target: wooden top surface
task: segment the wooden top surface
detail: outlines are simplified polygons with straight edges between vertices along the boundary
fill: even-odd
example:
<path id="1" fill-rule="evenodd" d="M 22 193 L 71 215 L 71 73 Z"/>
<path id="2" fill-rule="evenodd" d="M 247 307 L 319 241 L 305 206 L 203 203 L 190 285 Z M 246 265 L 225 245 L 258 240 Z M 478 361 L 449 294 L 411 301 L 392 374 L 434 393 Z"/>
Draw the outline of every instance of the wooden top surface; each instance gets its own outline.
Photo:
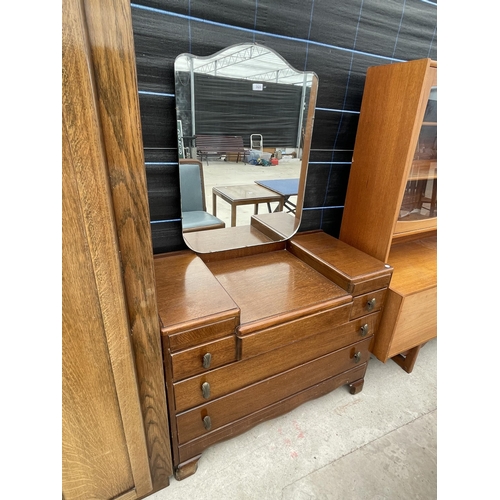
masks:
<path id="1" fill-rule="evenodd" d="M 314 231 L 296 234 L 288 243 L 291 248 L 295 247 L 299 248 L 304 252 L 314 257 L 317 261 L 343 277 L 347 280 L 354 283 L 364 281 L 389 274 L 393 270 L 383 262 L 321 231 Z"/>
<path id="2" fill-rule="evenodd" d="M 437 286 L 437 236 L 431 236 L 426 238 L 393 244 L 389 256 L 389 262 L 393 266 L 394 270 L 390 288 L 403 295 L 407 295 L 430 288 Z"/>
<path id="3" fill-rule="evenodd" d="M 162 324 L 162 331 L 166 330 L 170 333 L 193 327 L 198 323 L 212 317 L 216 320 L 239 315 L 238 307 L 199 257 L 191 251 L 182 251 L 156 256 L 154 262 L 158 310 Z"/>
<path id="4" fill-rule="evenodd" d="M 273 240 L 252 226 L 248 225 L 244 226 L 227 227 L 219 229 L 193 232 L 182 234 L 187 245 L 196 252 L 203 253 L 221 252 L 231 250 L 235 248 L 235 241 L 239 247 L 248 247 L 273 242 Z"/>
<path id="5" fill-rule="evenodd" d="M 212 192 L 230 203 L 251 203 L 254 201 L 279 201 L 282 197 L 282 196 L 273 191 L 256 184 L 250 184 L 246 185 L 218 186 L 212 188 Z"/>
<path id="6" fill-rule="evenodd" d="M 255 321 L 255 329 L 270 326 L 276 322 L 281 322 L 303 316 L 305 314 L 327 309 L 350 301 L 352 296 L 287 251 L 283 250 L 233 259 L 210 262 L 207 265 L 240 308 L 242 326 Z"/>
<path id="7" fill-rule="evenodd" d="M 300 220 L 294 216 L 282 211 L 283 212 L 276 212 L 252 215 L 251 218 L 251 225 L 258 228 L 263 233 L 274 239 L 278 238 L 281 239 L 287 239 L 295 233 L 300 224 Z M 271 232 L 267 233 L 266 228 Z"/>

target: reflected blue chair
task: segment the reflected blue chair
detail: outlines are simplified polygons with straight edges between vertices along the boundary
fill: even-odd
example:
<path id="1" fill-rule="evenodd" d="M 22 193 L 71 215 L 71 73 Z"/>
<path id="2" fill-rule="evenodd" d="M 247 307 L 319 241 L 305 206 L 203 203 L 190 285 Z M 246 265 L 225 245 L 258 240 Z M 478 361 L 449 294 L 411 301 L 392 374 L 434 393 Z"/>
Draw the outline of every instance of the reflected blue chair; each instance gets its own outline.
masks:
<path id="1" fill-rule="evenodd" d="M 182 222 L 183 232 L 189 232 L 221 228 L 225 228 L 225 223 L 218 218 L 210 214 L 206 210 L 205 193 L 202 163 L 198 160 L 192 159 L 180 159 L 179 164 Z"/>

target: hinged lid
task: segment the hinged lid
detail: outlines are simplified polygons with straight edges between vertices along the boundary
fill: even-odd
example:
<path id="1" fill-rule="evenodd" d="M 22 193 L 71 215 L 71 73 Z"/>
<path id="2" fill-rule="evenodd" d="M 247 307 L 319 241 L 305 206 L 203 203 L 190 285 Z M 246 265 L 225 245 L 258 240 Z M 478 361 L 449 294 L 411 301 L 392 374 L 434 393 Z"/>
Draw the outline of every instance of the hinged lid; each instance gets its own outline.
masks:
<path id="1" fill-rule="evenodd" d="M 321 231 L 313 231 L 296 234 L 287 244 L 288 250 L 309 265 L 354 296 L 389 286 L 393 270 L 392 267 L 345 243 Z"/>

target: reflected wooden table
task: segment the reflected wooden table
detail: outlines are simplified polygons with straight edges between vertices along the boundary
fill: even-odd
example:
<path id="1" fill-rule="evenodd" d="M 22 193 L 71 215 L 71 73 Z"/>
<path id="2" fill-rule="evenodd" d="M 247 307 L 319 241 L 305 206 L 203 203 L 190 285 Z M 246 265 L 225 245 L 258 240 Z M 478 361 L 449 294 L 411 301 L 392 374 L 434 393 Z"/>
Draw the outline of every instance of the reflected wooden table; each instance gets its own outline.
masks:
<path id="1" fill-rule="evenodd" d="M 267 203 L 269 212 L 271 212 L 270 202 L 277 202 L 279 204 L 277 210 L 282 211 L 284 203 L 284 198 L 279 194 L 256 184 L 251 184 L 247 185 L 219 186 L 212 188 L 213 200 L 213 215 L 217 216 L 217 196 L 231 205 L 231 227 L 236 226 L 236 212 L 237 206 L 255 204 L 254 214 L 258 214 L 258 203 Z"/>

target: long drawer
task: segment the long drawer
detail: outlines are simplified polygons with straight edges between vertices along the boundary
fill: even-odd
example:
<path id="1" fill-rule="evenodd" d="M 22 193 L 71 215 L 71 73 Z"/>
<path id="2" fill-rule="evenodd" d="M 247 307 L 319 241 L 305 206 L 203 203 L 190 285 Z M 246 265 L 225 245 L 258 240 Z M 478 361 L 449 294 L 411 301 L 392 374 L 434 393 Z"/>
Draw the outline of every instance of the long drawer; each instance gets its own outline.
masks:
<path id="1" fill-rule="evenodd" d="M 354 343 L 375 332 L 378 324 L 378 312 L 365 317 L 348 322 L 342 325 L 274 350 L 215 369 L 207 373 L 174 383 L 174 389 L 176 412 L 181 412 L 235 391 L 266 378 L 280 373 Z M 242 352 L 245 353 L 246 347 L 245 343 L 251 336 L 240 339 Z"/>
<path id="2" fill-rule="evenodd" d="M 366 370 L 367 364 L 363 363 L 338 375 L 325 380 L 287 398 L 278 401 L 266 407 L 240 419 L 233 421 L 226 425 L 213 430 L 209 431 L 201 436 L 178 446 L 179 460 L 181 463 L 187 461 L 198 455 L 209 446 L 222 440 L 229 436 L 233 437 L 242 433 L 264 421 L 284 414 L 292 410 L 305 402 L 324 395 L 335 389 L 364 377 Z"/>
<path id="3" fill-rule="evenodd" d="M 369 360 L 369 346 L 371 337 L 316 359 L 252 385 L 236 392 L 181 414 L 177 416 L 178 440 L 180 444 L 187 442 L 203 434 L 212 429 L 216 429 L 232 421 L 245 416 L 333 376 L 337 375 L 345 371 Z"/>
<path id="4" fill-rule="evenodd" d="M 341 306 L 283 323 L 279 325 L 263 329 L 257 332 L 238 336 L 240 340 L 240 360 L 253 356 L 261 354 L 324 331 L 330 331 L 335 327 L 343 324 L 349 321 L 352 307 L 352 302 Z"/>

